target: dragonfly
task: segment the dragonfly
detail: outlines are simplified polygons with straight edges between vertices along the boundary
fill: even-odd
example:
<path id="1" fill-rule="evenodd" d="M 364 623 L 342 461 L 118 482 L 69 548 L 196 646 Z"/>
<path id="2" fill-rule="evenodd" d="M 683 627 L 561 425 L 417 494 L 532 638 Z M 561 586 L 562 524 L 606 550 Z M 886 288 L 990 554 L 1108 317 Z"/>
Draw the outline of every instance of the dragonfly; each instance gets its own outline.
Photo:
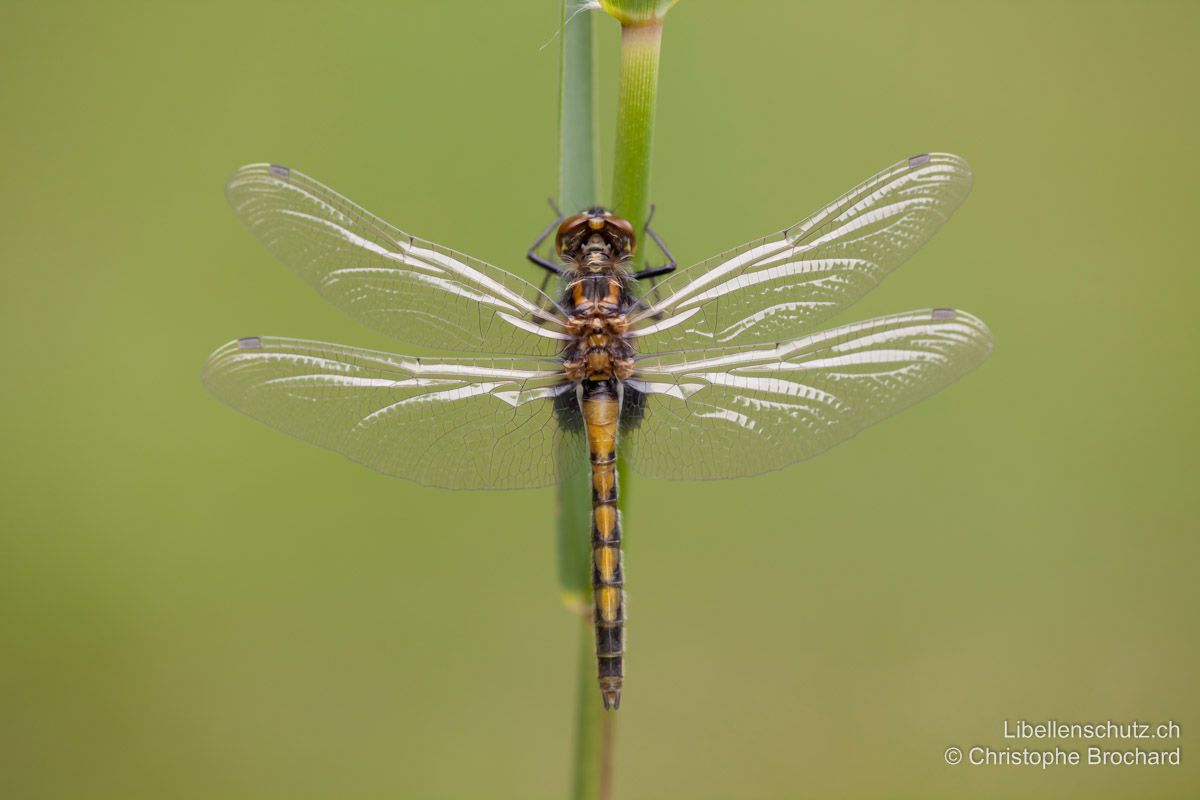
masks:
<path id="1" fill-rule="evenodd" d="M 624 680 L 625 603 L 617 454 L 637 472 L 660 479 L 726 479 L 765 473 L 814 456 L 936 392 L 982 364 L 994 346 L 985 323 L 960 309 L 927 308 L 819 330 L 823 322 L 859 300 L 918 249 L 964 201 L 973 180 L 968 163 L 956 155 L 931 153 L 906 158 L 861 183 L 804 220 L 681 270 L 650 224 L 638 232 L 630 222 L 600 207 L 554 219 L 526 254 L 547 275 L 540 288 L 500 268 L 403 232 L 298 171 L 274 164 L 248 165 L 231 176 L 226 193 L 235 213 L 268 250 L 333 304 L 368 327 L 418 347 L 453 352 L 453 357 L 404 355 L 294 338 L 255 336 L 237 338 L 211 353 L 202 380 L 217 399 L 284 432 L 335 451 L 374 470 L 425 485 L 458 489 L 520 489 L 556 484 L 590 464 L 593 610 L 599 688 L 605 709 L 619 709 Z M 655 243 L 667 260 L 662 266 L 634 269 L 641 234 Z M 540 252 L 552 235 L 553 258 Z M 545 291 L 550 278 L 558 278 L 558 291 Z"/>

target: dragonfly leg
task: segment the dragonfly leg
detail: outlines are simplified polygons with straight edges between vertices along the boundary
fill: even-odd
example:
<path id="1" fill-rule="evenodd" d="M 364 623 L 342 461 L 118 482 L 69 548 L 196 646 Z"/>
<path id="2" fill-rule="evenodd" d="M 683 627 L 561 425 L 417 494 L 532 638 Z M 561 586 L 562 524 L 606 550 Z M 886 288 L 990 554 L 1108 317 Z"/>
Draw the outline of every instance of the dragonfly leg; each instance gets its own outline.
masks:
<path id="1" fill-rule="evenodd" d="M 538 254 L 538 249 L 562 221 L 563 217 L 551 199 L 550 204 L 556 213 L 556 217 L 540 234 L 534 243 L 527 252 L 527 257 L 529 261 L 553 274 L 562 276 L 564 270 L 560 266 Z"/>
<path id="2" fill-rule="evenodd" d="M 634 279 L 640 280 L 655 277 L 673 272 L 677 266 L 676 260 L 660 236 L 649 226 L 655 211 L 655 206 L 651 205 L 650 213 L 644 227 L 645 231 L 657 245 L 669 261 L 664 265 L 649 268 L 633 274 Z"/>
<path id="3" fill-rule="evenodd" d="M 645 228 L 646 232 L 666 256 L 669 261 L 664 265 L 649 268 L 633 274 L 633 278 L 637 280 L 650 279 L 673 272 L 677 267 L 676 259 L 658 234 L 650 226 L 650 221 L 653 216 L 655 208 L 652 204 L 650 213 Z M 658 292 L 657 282 L 652 282 L 650 293 L 656 303 L 661 299 Z"/>

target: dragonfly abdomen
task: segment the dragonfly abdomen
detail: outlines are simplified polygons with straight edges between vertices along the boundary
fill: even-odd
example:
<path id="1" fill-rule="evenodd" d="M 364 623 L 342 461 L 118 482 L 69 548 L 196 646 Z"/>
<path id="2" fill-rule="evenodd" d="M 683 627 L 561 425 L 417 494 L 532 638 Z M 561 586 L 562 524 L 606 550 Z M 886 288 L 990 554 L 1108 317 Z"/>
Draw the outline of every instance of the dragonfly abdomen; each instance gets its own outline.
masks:
<path id="1" fill-rule="evenodd" d="M 606 709 L 619 709 L 623 678 L 624 628 L 624 605 L 620 515 L 617 505 L 618 491 L 616 451 L 620 402 L 616 380 L 611 379 L 584 381 L 582 402 L 589 447 L 592 475 L 592 542 L 593 554 L 592 577 L 598 677 L 603 701 Z"/>

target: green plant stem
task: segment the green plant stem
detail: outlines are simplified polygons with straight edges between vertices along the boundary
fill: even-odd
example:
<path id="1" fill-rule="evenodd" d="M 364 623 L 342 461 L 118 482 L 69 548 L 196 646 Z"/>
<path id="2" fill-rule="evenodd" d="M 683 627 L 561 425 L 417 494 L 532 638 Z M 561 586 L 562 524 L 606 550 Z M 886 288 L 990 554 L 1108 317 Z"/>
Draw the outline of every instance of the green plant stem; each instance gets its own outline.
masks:
<path id="1" fill-rule="evenodd" d="M 560 100 L 560 166 L 559 201 L 561 212 L 571 214 L 598 203 L 599 141 L 596 111 L 598 96 L 595 68 L 595 29 L 591 14 L 577 14 L 562 34 L 562 50 Z M 568 2 L 564 2 L 564 25 L 566 20 Z"/>
<path id="2" fill-rule="evenodd" d="M 629 220 L 640 234 L 646 224 L 650 205 L 650 167 L 654 127 L 662 27 L 661 18 L 637 25 L 622 25 L 616 149 L 614 168 L 613 199 L 614 211 Z M 645 236 L 640 236 L 637 264 L 643 263 L 646 250 Z"/>
<path id="3" fill-rule="evenodd" d="M 596 675 L 594 634 L 591 619 L 590 474 L 583 463 L 573 477 L 561 482 L 557 489 L 557 540 L 560 584 L 568 607 L 580 612 L 580 644 L 577 656 L 577 704 L 572 776 L 572 797 L 576 800 L 604 800 L 611 796 L 612 717 L 603 711 Z M 564 0 L 560 97 L 560 166 L 559 209 L 568 214 L 599 204 L 598 177 L 598 141 L 596 119 L 595 31 L 590 13 L 577 14 L 566 26 L 571 3 Z M 587 461 L 587 452 L 565 452 L 562 457 Z"/>
<path id="4" fill-rule="evenodd" d="M 591 614 L 580 615 L 580 644 L 578 656 L 579 668 L 577 678 L 577 722 L 571 795 L 574 800 L 608 800 L 612 794 L 613 738 L 615 715 L 604 710 L 598 689 L 595 665 L 595 637 Z"/>
<path id="5" fill-rule="evenodd" d="M 599 0 L 601 7 L 625 26 L 634 26 L 653 21 L 660 21 L 670 9 L 679 0 Z"/>

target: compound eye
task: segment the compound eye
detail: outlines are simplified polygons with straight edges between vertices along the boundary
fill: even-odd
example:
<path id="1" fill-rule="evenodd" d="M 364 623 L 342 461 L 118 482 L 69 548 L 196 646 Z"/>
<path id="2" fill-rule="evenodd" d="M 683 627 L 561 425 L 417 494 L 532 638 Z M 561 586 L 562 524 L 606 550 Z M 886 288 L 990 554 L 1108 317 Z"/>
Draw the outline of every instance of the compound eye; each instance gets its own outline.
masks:
<path id="1" fill-rule="evenodd" d="M 578 233 L 580 228 L 587 220 L 586 214 L 576 214 L 564 220 L 559 227 L 556 239 L 556 246 L 559 253 L 563 252 L 564 248 L 568 246 L 570 238 Z"/>

